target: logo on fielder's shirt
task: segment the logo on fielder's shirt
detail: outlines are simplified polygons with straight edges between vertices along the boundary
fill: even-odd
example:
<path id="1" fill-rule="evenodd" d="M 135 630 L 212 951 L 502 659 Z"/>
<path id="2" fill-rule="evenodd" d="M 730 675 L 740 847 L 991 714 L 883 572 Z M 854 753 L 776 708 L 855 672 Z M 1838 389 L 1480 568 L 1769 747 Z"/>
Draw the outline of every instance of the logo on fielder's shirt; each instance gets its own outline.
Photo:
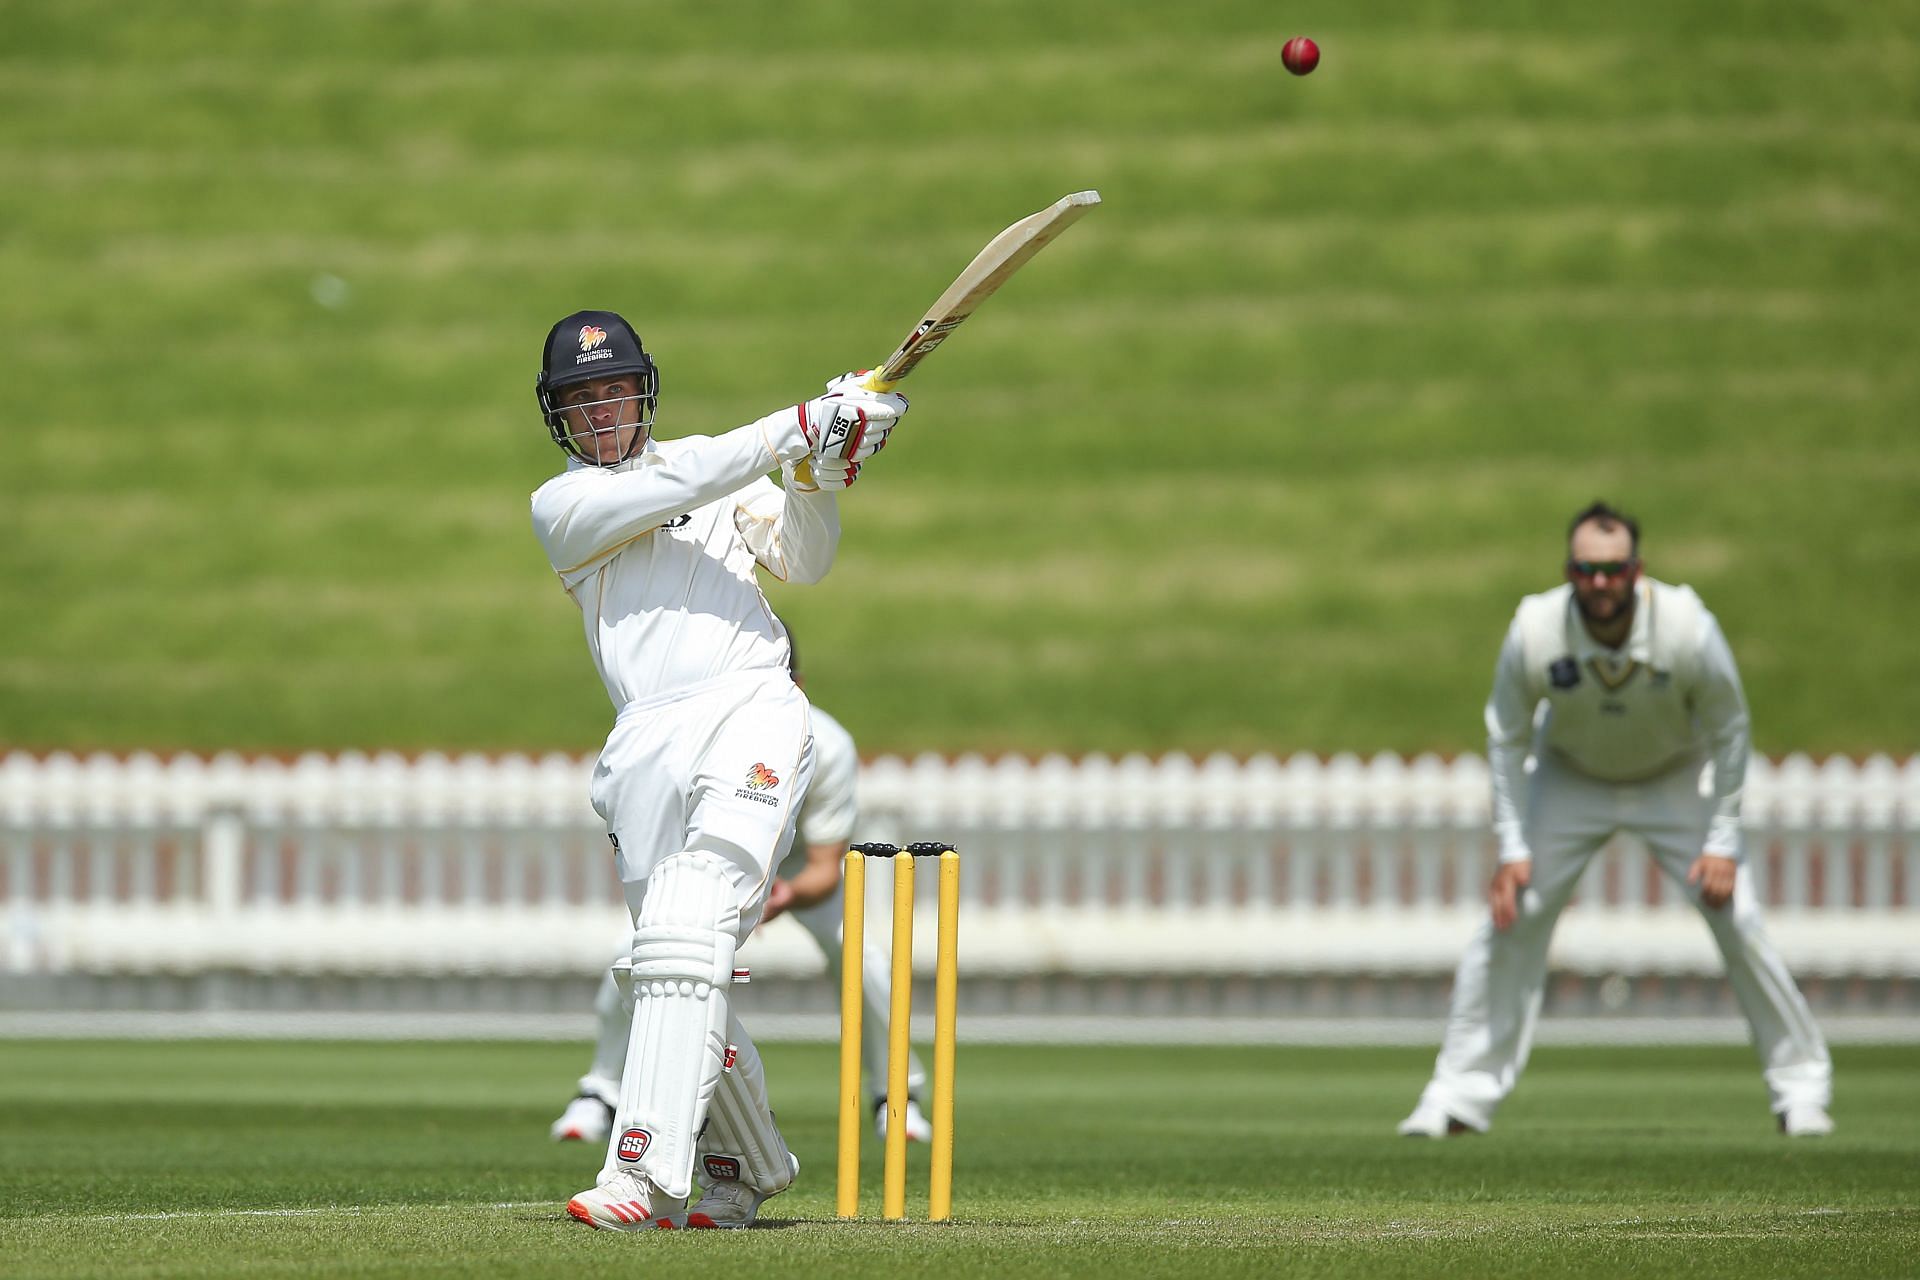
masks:
<path id="1" fill-rule="evenodd" d="M 711 1180 L 736 1181 L 740 1179 L 741 1167 L 740 1161 L 734 1158 L 715 1155 L 709 1155 L 704 1158 L 704 1169 Z"/>
<path id="2" fill-rule="evenodd" d="M 605 330 L 599 326 L 585 325 L 579 331 L 579 343 L 582 351 L 591 351 L 598 347 L 605 342 L 607 335 Z"/>
<path id="3" fill-rule="evenodd" d="M 1580 683 L 1580 673 L 1577 663 L 1570 657 L 1563 657 L 1550 664 L 1548 670 L 1549 680 L 1555 689 L 1571 689 Z"/>
<path id="4" fill-rule="evenodd" d="M 617 1146 L 616 1153 L 619 1160 L 629 1163 L 639 1162 L 650 1144 L 651 1136 L 648 1131 L 638 1128 L 631 1128 L 622 1133 Z"/>

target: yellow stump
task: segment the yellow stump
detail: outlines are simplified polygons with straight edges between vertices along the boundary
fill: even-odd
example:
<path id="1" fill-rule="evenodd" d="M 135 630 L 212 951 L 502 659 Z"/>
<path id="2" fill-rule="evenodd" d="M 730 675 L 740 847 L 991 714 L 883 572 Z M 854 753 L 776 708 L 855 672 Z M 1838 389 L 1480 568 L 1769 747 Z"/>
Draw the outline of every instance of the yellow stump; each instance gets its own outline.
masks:
<path id="1" fill-rule="evenodd" d="M 913 963 L 914 858 L 904 852 L 892 859 L 894 882 L 887 1100 L 887 1127 L 883 1166 L 883 1218 L 903 1221 L 905 1214 L 907 1130 L 905 1109 L 908 1099 Z"/>
<path id="2" fill-rule="evenodd" d="M 932 1071 L 931 1162 L 929 1186 L 929 1221 L 949 1221 L 952 1215 L 953 1124 L 957 1018 L 957 952 L 960 897 L 960 865 L 958 853 L 949 849 L 940 854 L 935 1005 L 935 1034 Z"/>
<path id="3" fill-rule="evenodd" d="M 863 999 L 865 876 L 865 856 L 857 851 L 849 851 L 844 858 L 843 891 L 842 969 L 839 1083 L 839 1123 L 837 1185 L 837 1215 L 843 1219 L 858 1216 L 860 1148 L 862 1120 L 860 1094 Z"/>

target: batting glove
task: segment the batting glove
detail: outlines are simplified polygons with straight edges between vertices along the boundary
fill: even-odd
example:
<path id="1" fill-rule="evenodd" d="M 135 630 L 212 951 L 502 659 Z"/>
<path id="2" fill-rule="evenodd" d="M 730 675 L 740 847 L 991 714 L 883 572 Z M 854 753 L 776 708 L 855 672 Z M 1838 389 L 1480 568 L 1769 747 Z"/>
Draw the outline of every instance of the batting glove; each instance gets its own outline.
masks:
<path id="1" fill-rule="evenodd" d="M 862 463 L 833 459 L 819 459 L 812 463 L 813 478 L 818 489 L 832 491 L 843 490 L 852 486 L 862 469 Z"/>
<path id="2" fill-rule="evenodd" d="M 835 459 L 855 463 L 863 461 L 884 447 L 889 433 L 909 408 L 906 398 L 896 394 L 868 391 L 859 384 L 864 375 L 851 373 L 834 380 L 825 394 L 800 406 L 806 435 L 815 459 Z"/>

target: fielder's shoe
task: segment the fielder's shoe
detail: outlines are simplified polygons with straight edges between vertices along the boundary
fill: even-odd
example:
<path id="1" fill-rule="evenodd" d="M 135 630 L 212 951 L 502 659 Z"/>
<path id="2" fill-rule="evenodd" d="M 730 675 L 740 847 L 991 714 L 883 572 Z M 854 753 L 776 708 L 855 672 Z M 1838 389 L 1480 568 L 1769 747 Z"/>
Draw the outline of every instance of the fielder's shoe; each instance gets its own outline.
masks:
<path id="1" fill-rule="evenodd" d="M 1816 1105 L 1790 1106 L 1778 1114 L 1778 1122 L 1781 1130 L 1785 1135 L 1794 1137 L 1830 1135 L 1834 1129 L 1834 1123 L 1825 1109 Z"/>
<path id="2" fill-rule="evenodd" d="M 752 1225 L 762 1204 L 777 1192 L 762 1193 L 735 1179 L 712 1179 L 707 1184 L 700 1199 L 685 1216 L 684 1225 L 689 1229 L 743 1229 Z M 796 1179 L 800 1166 L 798 1158 L 788 1153 Z"/>
<path id="3" fill-rule="evenodd" d="M 1473 1127 L 1451 1116 L 1440 1105 L 1423 1100 L 1416 1108 L 1398 1127 L 1397 1131 L 1401 1136 L 1424 1137 L 1437 1139 L 1468 1132 L 1474 1132 Z"/>
<path id="4" fill-rule="evenodd" d="M 621 1170 L 592 1189 L 579 1193 L 568 1202 L 565 1210 L 569 1216 L 598 1230 L 637 1231 L 658 1228 L 671 1229 L 678 1226 L 686 1208 L 685 1201 L 663 1196 L 645 1175 L 629 1170 Z"/>
<path id="5" fill-rule="evenodd" d="M 905 1125 L 909 1142 L 929 1142 L 931 1138 L 931 1126 L 916 1100 L 910 1097 L 905 1107 Z M 881 1140 L 885 1140 L 888 1127 L 888 1114 L 885 1098 L 877 1098 L 874 1103 L 876 1133 Z"/>
<path id="6" fill-rule="evenodd" d="M 604 1142 L 609 1136 L 614 1109 L 599 1099 L 588 1095 L 581 1095 L 570 1102 L 561 1116 L 550 1127 L 550 1137 L 555 1141 Z"/>

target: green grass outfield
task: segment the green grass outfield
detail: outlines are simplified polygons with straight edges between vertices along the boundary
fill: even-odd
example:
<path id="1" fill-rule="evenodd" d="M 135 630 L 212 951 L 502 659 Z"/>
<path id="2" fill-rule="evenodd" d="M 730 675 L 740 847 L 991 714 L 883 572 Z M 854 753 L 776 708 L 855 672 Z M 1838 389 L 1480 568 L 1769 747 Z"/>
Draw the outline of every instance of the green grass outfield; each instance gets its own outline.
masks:
<path id="1" fill-rule="evenodd" d="M 769 1206 L 766 1228 L 742 1235 L 596 1234 L 563 1217 L 564 1199 L 591 1182 L 599 1153 L 548 1143 L 544 1131 L 583 1065 L 583 1045 L 449 1044 L 0 1042 L 0 1272 L 10 1276 L 567 1276 L 618 1274 L 1055 1277 L 1528 1276 L 1850 1277 L 1915 1275 L 1920 1249 L 1920 1048 L 1846 1048 L 1837 1056 L 1839 1132 L 1829 1140 L 1784 1140 L 1772 1130 L 1750 1054 L 1739 1049 L 1543 1049 L 1493 1136 L 1431 1144 L 1392 1137 L 1431 1060 L 1420 1050 L 964 1047 L 960 1071 L 955 1223 L 944 1226 L 833 1222 L 831 1046 L 770 1046 L 766 1056 L 783 1127 L 804 1163 L 801 1183 Z M 877 1201 L 877 1143 L 867 1142 L 868 1204 Z M 924 1149 L 916 1149 L 911 1197 L 923 1196 Z"/>
<path id="2" fill-rule="evenodd" d="M 821 379 L 882 356 L 989 234 L 1070 189 L 1098 187 L 1108 203 L 1028 268 L 913 378 L 914 416 L 846 502 L 845 557 L 827 584 L 776 596 L 804 635 L 816 691 L 869 749 L 1473 749 L 1494 652 L 1517 596 L 1555 580 L 1565 516 L 1602 492 L 1643 514 L 1651 570 L 1699 586 L 1744 663 L 1762 751 L 1912 751 L 1920 710 L 1911 639 L 1920 627 L 1920 403 L 1914 298 L 1920 297 L 1920 0 L 1633 0 L 1574 6 L 1503 0 L 894 3 L 872 0 L 717 5 L 243 0 L 0 2 L 0 746 L 593 748 L 610 718 L 568 605 L 529 535 L 525 497 L 561 460 L 531 412 L 535 349 L 552 319 L 584 304 L 628 309 L 664 366 L 663 436 L 726 428 L 818 391 Z M 1280 46 L 1305 31 L 1325 49 L 1318 73 L 1286 76 Z"/>

